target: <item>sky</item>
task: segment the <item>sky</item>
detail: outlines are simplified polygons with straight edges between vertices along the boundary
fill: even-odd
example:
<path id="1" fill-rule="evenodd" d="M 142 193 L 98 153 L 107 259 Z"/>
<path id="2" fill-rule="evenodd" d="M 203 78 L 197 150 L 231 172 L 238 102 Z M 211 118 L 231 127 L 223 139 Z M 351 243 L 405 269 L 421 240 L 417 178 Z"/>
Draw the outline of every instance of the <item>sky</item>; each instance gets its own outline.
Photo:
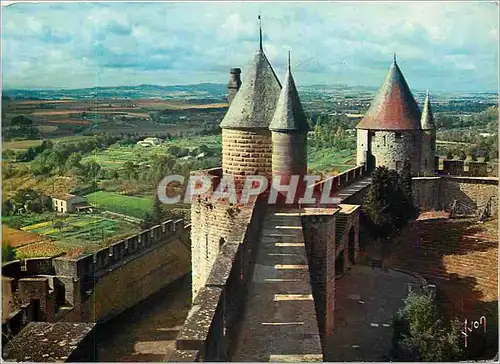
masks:
<path id="1" fill-rule="evenodd" d="M 73 88 L 149 84 L 163 85 L 192 84 L 205 82 L 228 83 L 230 67 L 241 67 L 244 81 L 245 70 L 258 47 L 258 17 L 261 13 L 264 38 L 264 50 L 279 78 L 284 76 L 287 52 L 291 51 L 293 74 L 298 85 L 336 84 L 380 86 L 396 52 L 400 68 L 412 89 L 420 90 L 484 92 L 498 90 L 498 5 L 493 2 L 274 2 L 92 3 L 17 3 L 2 7 L 2 88 Z"/>

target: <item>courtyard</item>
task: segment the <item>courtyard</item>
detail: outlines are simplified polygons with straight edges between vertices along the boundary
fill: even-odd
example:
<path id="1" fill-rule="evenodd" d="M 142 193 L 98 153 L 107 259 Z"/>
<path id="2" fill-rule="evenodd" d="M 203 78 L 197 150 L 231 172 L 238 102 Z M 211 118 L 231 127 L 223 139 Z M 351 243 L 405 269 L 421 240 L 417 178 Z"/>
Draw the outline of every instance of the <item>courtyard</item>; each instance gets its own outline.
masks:
<path id="1" fill-rule="evenodd" d="M 392 324 L 394 315 L 398 309 L 403 307 L 403 301 L 409 290 L 409 286 L 417 287 L 420 281 L 417 277 L 395 270 L 376 268 L 360 265 L 355 265 L 341 278 L 336 280 L 335 305 L 335 326 L 332 338 L 326 345 L 328 353 L 327 361 L 386 361 L 392 347 L 392 341 L 393 329 Z"/>

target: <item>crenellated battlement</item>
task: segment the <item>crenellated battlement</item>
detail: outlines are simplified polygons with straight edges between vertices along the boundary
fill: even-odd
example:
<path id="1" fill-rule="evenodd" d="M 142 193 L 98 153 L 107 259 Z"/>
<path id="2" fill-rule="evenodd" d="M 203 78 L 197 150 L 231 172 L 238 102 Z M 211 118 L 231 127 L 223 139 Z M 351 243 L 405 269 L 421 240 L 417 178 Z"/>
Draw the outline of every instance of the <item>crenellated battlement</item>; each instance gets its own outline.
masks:
<path id="1" fill-rule="evenodd" d="M 470 161 L 466 162 L 462 160 L 443 160 L 443 169 L 438 171 L 438 173 L 443 175 L 460 176 L 464 176 L 483 177 L 488 176 L 488 164 L 485 162 L 480 162 Z"/>
<path id="2" fill-rule="evenodd" d="M 108 247 L 103 248 L 92 254 L 88 254 L 77 259 L 66 259 L 63 257 L 54 259 L 53 264 L 57 275 L 71 276 L 81 278 L 90 275 L 98 277 L 109 272 L 109 270 L 142 254 L 157 244 L 182 235 L 185 230 L 185 222 L 183 218 L 178 220 L 169 220 L 161 224 L 152 227 L 137 234 L 112 244 Z"/>

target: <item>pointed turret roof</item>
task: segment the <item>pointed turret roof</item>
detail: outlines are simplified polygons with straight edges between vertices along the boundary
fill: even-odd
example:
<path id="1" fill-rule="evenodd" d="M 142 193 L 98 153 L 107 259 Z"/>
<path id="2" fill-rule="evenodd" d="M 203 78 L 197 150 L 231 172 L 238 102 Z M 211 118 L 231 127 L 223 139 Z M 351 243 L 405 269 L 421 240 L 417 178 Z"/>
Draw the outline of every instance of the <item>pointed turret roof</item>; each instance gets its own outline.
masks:
<path id="1" fill-rule="evenodd" d="M 288 61 L 288 68 L 285 77 L 284 83 L 277 103 L 275 112 L 272 120 L 269 129 L 273 131 L 292 131 L 307 132 L 309 129 L 307 121 L 299 97 L 291 71 L 290 54 L 289 52 Z"/>
<path id="2" fill-rule="evenodd" d="M 434 118 L 432 113 L 430 99 L 428 89 L 427 92 L 422 112 L 421 121 L 421 129 L 426 130 L 431 130 L 435 128 Z"/>
<path id="3" fill-rule="evenodd" d="M 262 30 L 259 26 L 259 47 L 256 53 L 240 88 L 232 102 L 225 116 L 220 124 L 221 128 L 251 129 L 258 128 L 268 128 L 274 113 L 277 101 L 281 90 L 281 85 L 263 50 L 262 43 Z"/>
<path id="4" fill-rule="evenodd" d="M 395 54 L 394 61 L 389 70 L 384 82 L 363 118 L 357 126 L 360 129 L 391 130 L 403 130 L 420 129 L 420 120 L 421 114 L 418 106 L 398 65 L 397 64 Z"/>

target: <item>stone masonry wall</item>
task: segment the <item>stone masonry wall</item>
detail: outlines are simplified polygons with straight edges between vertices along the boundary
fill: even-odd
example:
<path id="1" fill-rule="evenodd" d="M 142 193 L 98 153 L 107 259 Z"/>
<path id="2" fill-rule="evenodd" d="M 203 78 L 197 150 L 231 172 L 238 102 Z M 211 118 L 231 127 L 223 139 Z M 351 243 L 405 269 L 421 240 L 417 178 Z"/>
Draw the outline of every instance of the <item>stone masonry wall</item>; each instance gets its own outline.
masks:
<path id="1" fill-rule="evenodd" d="M 328 352 L 329 342 L 333 334 L 334 324 L 335 292 L 335 244 L 336 214 L 339 209 L 320 209 L 312 208 L 306 210 L 304 214 L 301 218 L 302 223 L 311 281 L 319 329 L 322 342 L 323 354 L 327 358 Z"/>
<path id="2" fill-rule="evenodd" d="M 223 201 L 212 203 L 203 199 L 199 199 L 198 201 L 194 201 L 191 206 L 191 245 L 192 267 L 192 299 L 194 300 L 200 288 L 205 284 L 206 280 L 219 253 L 222 244 L 235 236 L 243 235 L 247 225 L 251 216 L 252 208 L 231 206 Z"/>
<path id="3" fill-rule="evenodd" d="M 243 175 L 254 174 L 270 176 L 272 172 L 272 143 L 271 132 L 268 130 L 244 130 L 222 129 L 222 136 L 223 143 L 222 150 L 222 167 L 224 175 L 245 176 Z"/>
<path id="4" fill-rule="evenodd" d="M 435 147 L 435 141 L 436 137 L 435 130 L 423 130 L 422 133 L 422 138 L 421 161 L 421 172 L 434 173 L 435 171 L 435 149 L 432 147 Z"/>
<path id="5" fill-rule="evenodd" d="M 273 175 L 283 175 L 287 176 L 296 175 L 305 175 L 307 171 L 307 142 L 305 133 L 288 133 L 272 132 L 273 151 L 272 160 L 272 167 Z"/>
<path id="6" fill-rule="evenodd" d="M 414 204 L 422 211 L 438 210 L 442 210 L 443 206 L 440 200 L 440 185 L 441 177 L 414 177 L 412 180 L 412 192 Z"/>
<path id="7" fill-rule="evenodd" d="M 357 157 L 356 161 L 358 166 L 359 165 L 366 164 L 365 156 L 365 152 L 369 151 L 368 150 L 368 130 L 361 129 L 357 129 Z"/>
<path id="8" fill-rule="evenodd" d="M 406 159 L 408 158 L 411 164 L 412 172 L 418 173 L 420 170 L 420 156 L 421 140 L 420 131 L 403 131 L 399 132 L 401 135 L 400 139 L 396 137 L 396 132 L 390 131 L 375 131 L 375 135 L 372 137 L 371 144 L 371 150 L 376 160 L 376 166 L 385 166 L 391 169 L 401 169 Z"/>
<path id="9" fill-rule="evenodd" d="M 91 321 L 103 321 L 116 315 L 138 303 L 167 285 L 189 273 L 191 265 L 189 248 L 178 237 L 166 243 L 156 246 L 146 253 L 129 261 L 105 274 L 98 279 L 91 296 L 87 301 L 88 306 L 85 308 Z"/>
<path id="10" fill-rule="evenodd" d="M 484 208 L 491 198 L 492 213 L 498 211 L 498 178 L 488 177 L 461 177 L 443 176 L 441 177 L 415 177 L 412 182 L 413 196 L 415 204 L 423 211 L 443 209 L 448 211 L 452 206 L 454 201 L 465 209 L 476 210 Z"/>
<path id="11" fill-rule="evenodd" d="M 236 234 L 230 234 L 224 244 L 217 251 L 216 259 L 213 263 L 204 285 L 200 287 L 193 299 L 193 305 L 176 340 L 176 353 L 172 361 L 229 361 L 234 350 L 239 331 L 239 323 L 245 307 L 249 284 L 252 278 L 258 241 L 262 225 L 262 220 L 265 208 L 263 201 L 254 201 L 250 210 L 250 215 L 245 222 L 243 216 L 248 212 L 245 211 L 233 221 L 241 221 L 242 229 L 238 228 Z"/>

